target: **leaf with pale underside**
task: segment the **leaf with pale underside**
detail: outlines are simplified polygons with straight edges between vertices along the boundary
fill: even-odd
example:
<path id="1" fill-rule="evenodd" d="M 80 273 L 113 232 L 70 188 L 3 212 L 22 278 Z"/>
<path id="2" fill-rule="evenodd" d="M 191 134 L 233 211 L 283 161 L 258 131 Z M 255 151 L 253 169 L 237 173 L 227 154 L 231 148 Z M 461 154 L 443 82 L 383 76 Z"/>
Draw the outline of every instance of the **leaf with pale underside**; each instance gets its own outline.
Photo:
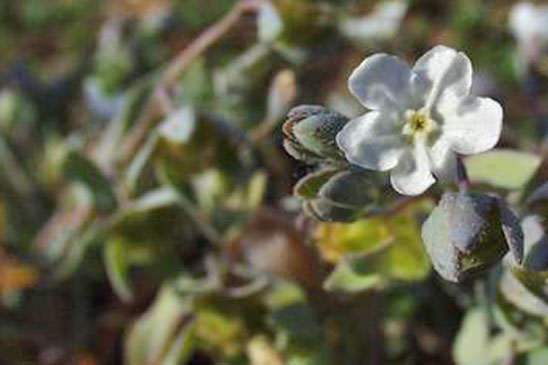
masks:
<path id="1" fill-rule="evenodd" d="M 471 182 L 484 183 L 500 188 L 507 189 L 518 189 L 523 188 L 534 175 L 541 163 L 541 158 L 535 154 L 506 149 L 496 149 L 491 151 L 466 158 L 465 163 Z"/>
<path id="2" fill-rule="evenodd" d="M 508 250 L 508 245 L 502 226 L 498 202 L 496 198 L 477 193 L 445 193 L 437 207 L 433 211 L 423 225 L 422 236 L 425 247 L 432 260 L 437 272 L 446 280 L 458 282 L 488 268 L 500 260 Z"/>

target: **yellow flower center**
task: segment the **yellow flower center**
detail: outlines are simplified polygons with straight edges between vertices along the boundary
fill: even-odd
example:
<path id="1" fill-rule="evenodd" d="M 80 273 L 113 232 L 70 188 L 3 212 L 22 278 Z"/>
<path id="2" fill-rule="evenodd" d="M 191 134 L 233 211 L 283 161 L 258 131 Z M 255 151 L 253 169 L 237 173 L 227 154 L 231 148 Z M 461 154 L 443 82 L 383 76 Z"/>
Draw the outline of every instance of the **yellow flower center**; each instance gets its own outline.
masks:
<path id="1" fill-rule="evenodd" d="M 436 130 L 438 126 L 435 120 L 432 119 L 428 113 L 421 110 L 417 111 L 413 110 L 408 110 L 405 114 L 405 120 L 402 131 L 403 134 L 413 139 L 418 138 L 422 138 L 426 139 L 430 133 Z"/>

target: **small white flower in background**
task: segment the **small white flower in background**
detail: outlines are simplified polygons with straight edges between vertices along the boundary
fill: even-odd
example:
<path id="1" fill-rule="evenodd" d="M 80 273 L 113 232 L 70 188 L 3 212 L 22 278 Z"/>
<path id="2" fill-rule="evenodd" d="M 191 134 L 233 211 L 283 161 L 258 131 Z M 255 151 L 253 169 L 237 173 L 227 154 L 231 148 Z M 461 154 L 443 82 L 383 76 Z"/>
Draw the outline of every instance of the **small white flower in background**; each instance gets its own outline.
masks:
<path id="1" fill-rule="evenodd" d="M 518 40 L 524 42 L 529 42 L 533 40 L 548 42 L 548 5 L 537 5 L 526 2 L 520 2 L 512 7 L 509 18 L 510 27 L 513 33 Z"/>
<path id="2" fill-rule="evenodd" d="M 540 54 L 542 48 L 548 46 L 548 5 L 537 5 L 527 2 L 520 2 L 512 7 L 509 16 L 509 25 L 512 32 L 517 40 L 520 51 L 527 60 L 535 60 Z"/>
<path id="3" fill-rule="evenodd" d="M 257 21 L 258 29 L 258 37 L 261 42 L 269 43 L 274 41 L 281 33 L 283 29 L 283 23 L 281 17 L 278 12 L 276 8 L 272 5 L 270 1 L 264 1 L 259 8 Z"/>
<path id="4" fill-rule="evenodd" d="M 378 3 L 372 12 L 365 16 L 348 18 L 342 21 L 339 26 L 341 33 L 352 39 L 359 40 L 379 40 L 388 39 L 394 36 L 398 30 L 401 22 L 405 16 L 408 6 L 407 2 L 399 0 Z"/>
<path id="5" fill-rule="evenodd" d="M 191 139 L 196 127 L 196 117 L 194 109 L 190 106 L 186 105 L 179 108 L 172 113 L 163 121 L 159 124 L 158 129 L 160 136 L 171 142 L 178 144 L 182 144 L 187 142 Z"/>
<path id="6" fill-rule="evenodd" d="M 124 100 L 124 95 L 120 93 L 112 95 L 108 95 L 101 86 L 99 80 L 95 77 L 89 77 L 84 80 L 83 87 L 83 91 L 84 99 L 88 108 L 94 113 L 102 119 L 109 120 L 119 113 L 123 106 Z"/>
<path id="7" fill-rule="evenodd" d="M 365 59 L 354 71 L 349 79 L 349 89 L 365 107 L 371 110 L 362 116 L 350 121 L 337 136 L 338 146 L 343 150 L 348 161 L 363 168 L 382 171 L 391 170 L 391 184 L 399 193 L 407 195 L 418 195 L 430 187 L 436 180 L 454 174 L 456 161 L 455 154 L 473 154 L 486 151 L 494 147 L 499 139 L 502 127 L 503 110 L 497 102 L 489 98 L 482 98 L 469 95 L 472 81 L 472 64 L 465 54 L 444 46 L 437 46 L 429 51 L 418 60 L 412 69 L 397 57 L 385 54 L 376 54 Z"/>

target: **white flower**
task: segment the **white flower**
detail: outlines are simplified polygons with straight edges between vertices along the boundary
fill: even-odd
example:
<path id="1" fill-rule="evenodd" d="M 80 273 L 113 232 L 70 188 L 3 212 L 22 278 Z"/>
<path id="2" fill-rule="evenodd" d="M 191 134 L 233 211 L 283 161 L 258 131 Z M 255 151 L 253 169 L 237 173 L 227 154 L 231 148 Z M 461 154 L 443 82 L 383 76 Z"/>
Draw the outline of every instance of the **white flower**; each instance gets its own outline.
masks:
<path id="1" fill-rule="evenodd" d="M 526 2 L 521 2 L 512 7 L 509 17 L 509 26 L 518 43 L 519 54 L 522 58 L 518 60 L 521 64 L 521 68 L 529 62 L 537 60 L 543 52 L 543 48 L 548 45 L 548 6 L 536 5 Z"/>
<path id="2" fill-rule="evenodd" d="M 509 25 L 514 35 L 518 40 L 520 42 L 524 44 L 535 41 L 548 42 L 548 6 L 536 5 L 526 2 L 520 2 L 512 7 L 509 18 Z"/>
<path id="3" fill-rule="evenodd" d="M 124 101 L 124 95 L 120 93 L 112 95 L 108 95 L 101 86 L 99 80 L 95 77 L 88 77 L 83 84 L 83 94 L 87 107 L 94 113 L 101 118 L 108 120 L 114 117 L 122 109 Z"/>
<path id="4" fill-rule="evenodd" d="M 391 38 L 396 34 L 408 8 L 407 2 L 399 0 L 394 0 L 377 4 L 372 12 L 366 16 L 349 18 L 342 21 L 339 27 L 340 31 L 345 35 L 350 38 L 358 40 L 382 40 Z"/>
<path id="5" fill-rule="evenodd" d="M 283 23 L 280 14 L 270 1 L 266 1 L 261 4 L 259 8 L 257 21 L 258 29 L 258 37 L 260 41 L 268 43 L 275 41 L 282 32 L 283 30 Z"/>
<path id="6" fill-rule="evenodd" d="M 350 121 L 337 136 L 337 144 L 344 152 L 348 161 L 364 168 L 382 171 L 391 170 L 391 184 L 399 193 L 407 195 L 419 195 L 435 182 L 435 177 L 444 178 L 455 170 L 455 153 L 464 154 L 480 153 L 493 148 L 498 141 L 501 133 L 503 112 L 500 104 L 489 98 L 480 98 L 469 95 L 472 79 L 472 68 L 470 60 L 465 54 L 444 46 L 437 46 L 421 57 L 411 69 L 397 57 L 384 54 L 376 54 L 365 59 L 354 71 L 349 79 L 349 88 L 365 107 L 371 110 L 362 116 Z"/>

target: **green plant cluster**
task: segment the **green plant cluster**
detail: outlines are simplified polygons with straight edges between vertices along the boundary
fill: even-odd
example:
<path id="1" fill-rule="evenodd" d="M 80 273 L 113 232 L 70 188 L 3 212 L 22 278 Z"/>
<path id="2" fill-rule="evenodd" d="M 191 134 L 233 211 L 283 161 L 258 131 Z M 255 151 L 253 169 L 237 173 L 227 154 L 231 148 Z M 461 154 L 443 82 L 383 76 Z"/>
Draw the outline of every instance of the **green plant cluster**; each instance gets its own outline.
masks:
<path id="1" fill-rule="evenodd" d="M 100 364 L 157 365 L 192 364 L 261 365 L 456 364 L 461 365 L 544 364 L 548 363 L 548 242 L 544 228 L 548 204 L 546 133 L 548 122 L 548 51 L 526 65 L 518 61 L 520 49 L 506 25 L 513 1 L 458 0 L 451 2 L 428 0 L 399 1 L 406 11 L 399 17 L 379 15 L 379 0 L 115 0 L 109 1 L 23 0 L 0 3 L 0 364 Z M 466 51 L 480 75 L 474 82 L 477 93 L 499 99 L 505 108 L 504 131 L 497 149 L 465 158 L 461 167 L 467 171 L 469 188 L 458 190 L 457 181 L 435 186 L 419 197 L 402 197 L 391 188 L 387 174 L 363 169 L 349 163 L 337 145 L 335 136 L 349 121 L 364 111 L 347 90 L 348 73 L 367 55 L 385 51 L 412 60 L 438 42 Z"/>

